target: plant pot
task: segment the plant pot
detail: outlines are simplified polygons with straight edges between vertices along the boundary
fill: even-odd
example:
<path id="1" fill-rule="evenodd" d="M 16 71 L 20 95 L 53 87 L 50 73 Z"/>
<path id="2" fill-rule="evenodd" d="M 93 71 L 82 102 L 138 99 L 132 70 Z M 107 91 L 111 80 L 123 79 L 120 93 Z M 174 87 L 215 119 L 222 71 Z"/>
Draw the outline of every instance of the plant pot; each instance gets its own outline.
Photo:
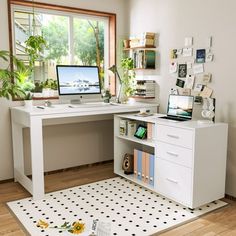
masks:
<path id="1" fill-rule="evenodd" d="M 33 105 L 33 100 L 24 100 L 24 107 L 27 109 L 32 109 Z"/>
<path id="2" fill-rule="evenodd" d="M 43 89 L 42 93 L 43 97 L 50 97 L 50 88 L 43 88 Z"/>
<path id="3" fill-rule="evenodd" d="M 130 48 L 130 40 L 128 39 L 124 40 L 123 41 L 124 48 Z"/>

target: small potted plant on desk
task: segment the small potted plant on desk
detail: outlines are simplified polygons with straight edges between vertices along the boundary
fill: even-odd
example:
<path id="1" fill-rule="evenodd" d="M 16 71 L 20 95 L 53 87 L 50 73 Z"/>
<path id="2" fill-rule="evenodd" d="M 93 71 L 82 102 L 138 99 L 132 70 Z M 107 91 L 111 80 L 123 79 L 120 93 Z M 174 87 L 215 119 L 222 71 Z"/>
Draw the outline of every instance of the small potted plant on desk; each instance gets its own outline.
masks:
<path id="1" fill-rule="evenodd" d="M 109 103 L 111 98 L 112 97 L 109 89 L 107 88 L 108 89 L 104 89 L 102 96 L 104 101 L 104 103 Z"/>
<path id="2" fill-rule="evenodd" d="M 33 96 L 33 92 L 35 88 L 34 82 L 33 84 L 31 81 L 26 81 L 22 84 L 22 88 L 25 92 L 24 100 L 25 104 L 26 109 L 27 108 L 31 108 L 33 105 L 33 100 L 32 102 Z"/>

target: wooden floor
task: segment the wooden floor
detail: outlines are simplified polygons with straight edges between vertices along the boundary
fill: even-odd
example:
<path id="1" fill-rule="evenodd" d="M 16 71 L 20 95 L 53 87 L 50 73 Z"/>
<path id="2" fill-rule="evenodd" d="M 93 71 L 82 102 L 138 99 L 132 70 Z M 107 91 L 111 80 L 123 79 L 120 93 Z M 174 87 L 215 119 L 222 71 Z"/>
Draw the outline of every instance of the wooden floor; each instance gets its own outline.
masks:
<path id="1" fill-rule="evenodd" d="M 227 200 L 229 204 L 228 206 L 208 214 L 192 222 L 158 235 L 165 236 L 212 236 L 216 235 L 225 236 L 236 236 L 236 202 Z M 80 168 L 48 175 L 45 176 L 46 193 L 58 190 L 89 183 L 109 178 L 114 177 L 112 163 L 107 163 L 100 165 Z M 10 182 L 0 184 L 0 235 L 13 236 L 21 236 L 26 235 L 21 228 L 21 227 L 11 214 L 6 206 L 6 202 L 31 196 L 26 190 L 17 183 Z"/>

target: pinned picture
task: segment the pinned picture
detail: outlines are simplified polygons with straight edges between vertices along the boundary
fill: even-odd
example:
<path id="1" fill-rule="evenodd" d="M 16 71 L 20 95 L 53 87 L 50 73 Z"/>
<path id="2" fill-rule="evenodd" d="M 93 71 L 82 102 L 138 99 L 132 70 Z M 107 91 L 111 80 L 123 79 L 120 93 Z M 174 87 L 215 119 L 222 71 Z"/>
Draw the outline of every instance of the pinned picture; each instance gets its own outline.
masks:
<path id="1" fill-rule="evenodd" d="M 199 74 L 204 72 L 204 68 L 203 64 L 194 64 L 193 69 L 193 73 L 195 74 Z"/>
<path id="2" fill-rule="evenodd" d="M 204 74 L 202 80 L 204 84 L 206 84 L 210 82 L 212 77 L 212 74 L 210 73 L 206 73 L 208 74 Z"/>
<path id="3" fill-rule="evenodd" d="M 191 48 L 184 48 L 183 51 L 183 57 L 191 57 L 193 54 L 193 49 Z"/>
<path id="4" fill-rule="evenodd" d="M 179 64 L 178 75 L 179 78 L 186 78 L 187 72 L 187 64 Z"/>
<path id="5" fill-rule="evenodd" d="M 203 90 L 200 94 L 200 96 L 202 96 L 204 98 L 208 98 L 212 95 L 213 91 L 212 89 L 206 86 L 205 86 Z"/>
<path id="6" fill-rule="evenodd" d="M 208 53 L 206 56 L 206 57 L 205 61 L 208 62 L 209 62 L 213 61 L 214 55 L 212 53 Z"/>
<path id="7" fill-rule="evenodd" d="M 177 49 L 172 49 L 170 52 L 170 58 L 173 59 L 177 59 L 178 55 L 177 57 Z"/>
<path id="8" fill-rule="evenodd" d="M 199 49 L 197 50 L 196 51 L 196 63 L 205 63 L 206 55 L 206 50 L 204 49 Z"/>
<path id="9" fill-rule="evenodd" d="M 196 84 L 194 88 L 194 91 L 197 92 L 201 92 L 203 90 L 204 86 L 205 85 L 200 84 Z"/>
<path id="10" fill-rule="evenodd" d="M 177 95 L 178 95 L 178 89 L 176 88 L 171 88 L 170 94 Z"/>
<path id="11" fill-rule="evenodd" d="M 188 96 L 191 95 L 191 89 L 185 88 L 182 90 L 182 95 Z"/>
<path id="12" fill-rule="evenodd" d="M 176 62 L 171 62 L 169 66 L 169 73 L 172 74 L 177 72 L 178 63 Z"/>
<path id="13" fill-rule="evenodd" d="M 185 86 L 183 86 L 187 89 L 192 89 L 194 84 L 194 79 L 195 79 L 193 75 L 187 75 L 185 82 Z"/>
<path id="14" fill-rule="evenodd" d="M 176 83 L 176 87 L 177 86 L 181 88 L 183 88 L 185 83 L 185 81 L 180 79 L 177 79 Z"/>

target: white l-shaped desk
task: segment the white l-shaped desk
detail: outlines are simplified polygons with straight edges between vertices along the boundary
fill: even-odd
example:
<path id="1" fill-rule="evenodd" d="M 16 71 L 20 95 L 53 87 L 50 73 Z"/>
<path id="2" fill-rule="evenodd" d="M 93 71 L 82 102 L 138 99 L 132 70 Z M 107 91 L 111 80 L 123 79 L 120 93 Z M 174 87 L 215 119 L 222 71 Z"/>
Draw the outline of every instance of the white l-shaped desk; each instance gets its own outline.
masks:
<path id="1" fill-rule="evenodd" d="M 63 118 L 63 123 L 70 123 L 72 119 L 89 119 L 86 121 L 95 120 L 100 120 L 100 117 L 106 115 L 111 115 L 121 113 L 126 113 L 139 111 L 141 108 L 145 108 L 153 112 L 157 112 L 158 104 L 137 103 L 131 104 L 117 104 L 91 103 L 89 104 L 83 104 L 75 107 L 71 107 L 67 104 L 52 105 L 54 107 L 34 107 L 30 109 L 26 109 L 25 107 L 15 107 L 11 108 L 12 130 L 13 149 L 14 167 L 14 175 L 15 181 L 17 181 L 27 189 L 33 196 L 34 200 L 37 200 L 43 198 L 45 193 L 44 186 L 44 173 L 43 140 L 43 133 L 42 128 L 45 124 L 49 125 L 54 123 L 59 124 Z M 31 160 L 32 170 L 32 180 L 25 175 L 24 168 L 23 132 L 23 128 L 30 127 L 30 133 Z"/>

